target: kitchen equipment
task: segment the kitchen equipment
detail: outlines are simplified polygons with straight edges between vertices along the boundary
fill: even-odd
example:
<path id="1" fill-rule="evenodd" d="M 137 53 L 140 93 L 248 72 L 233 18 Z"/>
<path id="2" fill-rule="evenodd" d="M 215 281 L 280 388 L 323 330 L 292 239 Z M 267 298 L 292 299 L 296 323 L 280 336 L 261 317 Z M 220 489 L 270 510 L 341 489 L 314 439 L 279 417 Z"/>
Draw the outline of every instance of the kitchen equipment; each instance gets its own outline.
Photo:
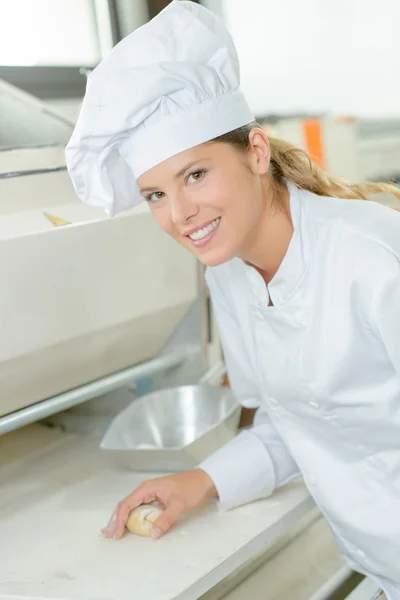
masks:
<path id="1" fill-rule="evenodd" d="M 208 385 L 193 385 L 165 389 L 143 396 L 135 400 L 112 421 L 101 442 L 101 448 L 110 452 L 119 462 L 137 471 L 181 471 L 193 468 L 202 460 L 235 436 L 240 416 L 240 406 L 234 398 L 232 393 L 228 388 Z"/>
<path id="2" fill-rule="evenodd" d="M 0 114 L 8 115 L 0 123 L 0 278 L 5 282 L 0 299 L 0 335 L 2 342 L 0 350 L 0 418 L 45 401 L 56 411 L 69 406 L 57 400 L 59 396 L 154 359 L 163 349 L 198 297 L 197 260 L 158 228 L 146 203 L 114 219 L 109 218 L 103 210 L 86 206 L 76 195 L 66 169 L 64 149 L 74 126 L 44 107 L 34 98 L 0 80 Z M 89 397 L 83 389 L 82 399 Z"/>

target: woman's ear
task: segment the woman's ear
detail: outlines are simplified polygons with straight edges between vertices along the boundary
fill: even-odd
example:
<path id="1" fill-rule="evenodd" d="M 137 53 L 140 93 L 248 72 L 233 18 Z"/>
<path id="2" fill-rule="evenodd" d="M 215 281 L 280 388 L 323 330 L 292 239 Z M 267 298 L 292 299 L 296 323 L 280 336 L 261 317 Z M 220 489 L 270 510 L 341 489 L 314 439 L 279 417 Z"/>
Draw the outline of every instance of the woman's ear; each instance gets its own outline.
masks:
<path id="1" fill-rule="evenodd" d="M 270 162 L 270 147 L 268 138 L 264 131 L 254 127 L 249 134 L 249 146 L 248 150 L 249 154 L 249 166 L 254 174 L 263 175 L 268 173 Z"/>

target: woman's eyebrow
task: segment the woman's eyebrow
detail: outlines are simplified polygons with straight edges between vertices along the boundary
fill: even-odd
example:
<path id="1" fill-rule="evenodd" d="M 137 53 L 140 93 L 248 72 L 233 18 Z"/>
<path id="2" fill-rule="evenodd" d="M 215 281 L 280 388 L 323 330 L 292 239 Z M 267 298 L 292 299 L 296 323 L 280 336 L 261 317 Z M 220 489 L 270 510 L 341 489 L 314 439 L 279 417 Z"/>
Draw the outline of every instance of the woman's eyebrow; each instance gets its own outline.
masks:
<path id="1" fill-rule="evenodd" d="M 140 188 L 139 190 L 142 195 L 147 192 L 151 192 L 158 191 L 158 188 L 152 187 L 148 187 L 146 188 Z"/>
<path id="2" fill-rule="evenodd" d="M 178 179 L 184 175 L 186 171 L 192 167 L 200 162 L 203 162 L 209 159 L 201 158 L 200 158 L 195 161 L 193 161 L 184 166 L 181 170 L 176 173 L 174 177 L 176 179 Z"/>
<path id="3" fill-rule="evenodd" d="M 174 179 L 178 179 L 182 177 L 188 169 L 189 169 L 200 162 L 203 162 L 209 159 L 201 158 L 200 158 L 195 161 L 193 161 L 187 164 L 174 175 Z M 160 188 L 154 187 L 145 187 L 147 188 L 142 188 L 140 189 L 140 193 L 142 194 L 146 192 L 153 192 L 158 190 Z"/>

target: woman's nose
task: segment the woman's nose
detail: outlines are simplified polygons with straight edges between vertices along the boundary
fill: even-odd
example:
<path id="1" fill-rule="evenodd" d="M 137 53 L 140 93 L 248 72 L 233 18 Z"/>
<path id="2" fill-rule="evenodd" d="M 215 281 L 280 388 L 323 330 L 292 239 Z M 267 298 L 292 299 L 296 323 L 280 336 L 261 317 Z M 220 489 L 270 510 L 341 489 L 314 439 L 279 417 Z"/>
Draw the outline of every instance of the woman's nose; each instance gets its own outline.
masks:
<path id="1" fill-rule="evenodd" d="M 174 224 L 178 226 L 187 224 L 191 218 L 197 215 L 199 210 L 198 206 L 191 201 L 184 193 L 180 193 L 175 195 L 170 203 L 171 211 L 171 217 Z"/>

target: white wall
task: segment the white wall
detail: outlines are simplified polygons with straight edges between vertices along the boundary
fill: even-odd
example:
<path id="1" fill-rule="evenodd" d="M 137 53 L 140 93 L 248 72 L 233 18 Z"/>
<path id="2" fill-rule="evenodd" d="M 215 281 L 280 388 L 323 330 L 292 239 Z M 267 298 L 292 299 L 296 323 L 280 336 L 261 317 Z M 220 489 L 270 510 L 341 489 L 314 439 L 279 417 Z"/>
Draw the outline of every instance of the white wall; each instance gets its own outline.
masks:
<path id="1" fill-rule="evenodd" d="M 99 58 L 96 31 L 96 24 L 91 0 L 0 0 L 0 65 L 7 65 L 86 65 L 95 64 Z"/>
<path id="2" fill-rule="evenodd" d="M 216 0 L 208 5 L 222 5 L 224 18 L 237 45 L 242 71 L 242 88 L 256 114 L 276 112 L 285 113 L 296 111 L 307 112 L 329 112 L 362 116 L 400 116 L 400 0 L 245 0 Z"/>

